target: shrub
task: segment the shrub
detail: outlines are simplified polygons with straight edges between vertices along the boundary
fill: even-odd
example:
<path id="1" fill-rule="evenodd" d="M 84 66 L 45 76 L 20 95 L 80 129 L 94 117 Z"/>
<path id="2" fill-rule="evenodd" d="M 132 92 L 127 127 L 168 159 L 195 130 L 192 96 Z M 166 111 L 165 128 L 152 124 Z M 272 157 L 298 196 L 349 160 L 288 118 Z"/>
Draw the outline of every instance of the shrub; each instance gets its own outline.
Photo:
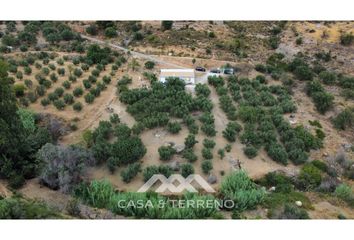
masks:
<path id="1" fill-rule="evenodd" d="M 339 198 L 343 200 L 348 202 L 352 201 L 354 197 L 353 192 L 350 186 L 345 184 L 341 184 L 336 188 L 335 193 L 335 195 Z"/>
<path id="2" fill-rule="evenodd" d="M 302 45 L 303 41 L 302 37 L 298 37 L 296 40 L 296 45 Z"/>
<path id="3" fill-rule="evenodd" d="M 327 71 L 323 71 L 319 74 L 319 78 L 323 81 L 324 84 L 331 85 L 335 83 L 337 79 L 337 77 L 335 73 Z"/>
<path id="4" fill-rule="evenodd" d="M 323 114 L 327 112 L 332 107 L 334 103 L 333 102 L 334 98 L 332 94 L 325 92 L 315 92 L 312 97 L 315 104 L 316 108 L 319 112 Z"/>
<path id="5" fill-rule="evenodd" d="M 95 24 L 91 24 L 86 28 L 86 32 L 91 35 L 97 35 L 98 31 L 98 29 L 96 25 Z"/>
<path id="6" fill-rule="evenodd" d="M 73 105 L 73 109 L 78 112 L 80 112 L 81 111 L 83 107 L 81 103 L 79 102 L 75 102 Z"/>
<path id="7" fill-rule="evenodd" d="M 56 74 L 55 73 L 51 73 L 50 76 L 51 81 L 53 82 L 57 82 L 58 78 Z"/>
<path id="8" fill-rule="evenodd" d="M 58 99 L 59 98 L 57 94 L 54 92 L 48 94 L 48 98 L 50 101 L 54 101 Z"/>
<path id="9" fill-rule="evenodd" d="M 194 162 L 199 158 L 194 154 L 193 149 L 189 148 L 187 150 L 186 148 L 183 152 L 183 158 L 187 159 L 190 162 Z"/>
<path id="10" fill-rule="evenodd" d="M 71 83 L 70 82 L 66 80 L 66 81 L 63 82 L 62 85 L 65 89 L 69 89 L 71 87 Z"/>
<path id="11" fill-rule="evenodd" d="M 205 148 L 209 148 L 210 149 L 214 148 L 216 144 L 214 140 L 210 139 L 204 139 L 203 141 L 203 145 Z"/>
<path id="12" fill-rule="evenodd" d="M 24 69 L 24 73 L 27 75 L 31 75 L 32 71 L 31 67 L 27 66 L 25 66 Z"/>
<path id="13" fill-rule="evenodd" d="M 105 84 L 109 84 L 111 82 L 111 78 L 108 76 L 103 76 L 102 80 Z"/>
<path id="14" fill-rule="evenodd" d="M 121 124 L 123 123 L 119 124 L 114 128 L 114 135 L 118 138 L 123 138 L 123 139 L 127 138 L 131 136 L 131 129 L 125 124 Z"/>
<path id="15" fill-rule="evenodd" d="M 16 78 L 22 80 L 23 78 L 23 73 L 20 71 L 19 70 L 16 74 Z"/>
<path id="16" fill-rule="evenodd" d="M 88 93 L 83 97 L 85 98 L 85 102 L 90 104 L 91 102 L 92 104 L 95 98 L 95 96 L 93 94 L 89 93 Z"/>
<path id="17" fill-rule="evenodd" d="M 126 169 L 124 169 L 121 173 L 122 180 L 126 183 L 132 182 L 130 181 L 137 175 L 140 170 L 140 164 L 138 163 L 132 163 L 134 164 L 129 164 Z"/>
<path id="18" fill-rule="evenodd" d="M 230 142 L 232 142 L 236 141 L 236 134 L 240 132 L 242 128 L 237 122 L 229 122 L 227 125 L 227 126 L 223 132 L 222 133 L 224 138 L 226 139 Z"/>
<path id="19" fill-rule="evenodd" d="M 335 117 L 333 118 L 332 122 L 335 128 L 342 130 L 346 130 L 348 128 L 352 128 L 354 125 L 354 110 L 350 108 L 347 108 L 345 109 Z"/>
<path id="20" fill-rule="evenodd" d="M 185 178 L 187 178 L 189 175 L 194 174 L 194 169 L 193 165 L 189 163 L 184 163 L 186 164 L 182 164 L 181 167 L 181 175 Z"/>
<path id="21" fill-rule="evenodd" d="M 146 61 L 144 65 L 146 69 L 153 69 L 155 67 L 155 63 L 152 61 L 147 61 L 147 63 Z"/>
<path id="22" fill-rule="evenodd" d="M 75 68 L 73 72 L 76 77 L 81 77 L 82 73 L 83 73 L 81 69 L 77 68 Z"/>
<path id="23" fill-rule="evenodd" d="M 243 151 L 246 156 L 251 159 L 257 156 L 257 149 L 255 147 L 251 146 L 246 146 L 248 147 L 243 148 Z"/>
<path id="24" fill-rule="evenodd" d="M 351 33 L 343 33 L 340 37 L 340 41 L 342 45 L 347 46 L 351 45 L 354 41 L 354 35 Z"/>
<path id="25" fill-rule="evenodd" d="M 295 76 L 300 80 L 311 80 L 313 79 L 313 75 L 314 75 L 312 71 L 307 65 L 302 65 L 304 66 L 298 66 L 294 71 Z"/>
<path id="26" fill-rule="evenodd" d="M 118 114 L 114 113 L 115 114 L 110 115 L 110 121 L 113 125 L 114 124 L 120 123 L 120 119 Z"/>
<path id="27" fill-rule="evenodd" d="M 316 167 L 312 164 L 308 163 L 303 166 L 301 170 L 298 178 L 298 182 L 299 186 L 303 189 L 313 189 L 320 185 L 320 184 L 322 180 L 321 171 Z"/>
<path id="28" fill-rule="evenodd" d="M 170 160 L 175 153 L 176 153 L 175 149 L 174 149 L 170 146 L 162 146 L 158 148 L 159 156 L 160 156 L 160 160 L 165 160 L 163 161 Z"/>
<path id="29" fill-rule="evenodd" d="M 86 166 L 94 165 L 95 160 L 90 152 L 83 148 L 76 146 L 72 146 L 66 147 L 62 146 L 58 146 L 48 143 L 39 150 L 37 154 L 38 160 L 44 163 L 42 171 L 40 175 L 40 181 L 44 184 L 50 188 L 55 190 L 59 189 L 61 192 L 68 193 L 73 190 L 76 185 L 80 182 Z"/>
<path id="30" fill-rule="evenodd" d="M 65 102 L 64 104 L 63 100 L 59 99 L 57 101 L 56 99 L 53 103 L 54 106 L 59 110 L 64 110 L 65 106 Z"/>
<path id="31" fill-rule="evenodd" d="M 78 97 L 82 95 L 83 93 L 83 89 L 80 87 L 76 87 L 73 91 L 73 95 L 76 97 Z"/>
<path id="32" fill-rule="evenodd" d="M 225 150 L 223 149 L 219 149 L 218 152 L 218 154 L 222 160 L 225 156 Z"/>
<path id="33" fill-rule="evenodd" d="M 44 106 L 46 106 L 50 104 L 50 100 L 47 98 L 43 98 L 41 101 L 41 105 Z"/>
<path id="34" fill-rule="evenodd" d="M 235 210 L 239 211 L 243 211 L 249 209 L 253 209 L 264 200 L 265 196 L 265 191 L 257 186 L 247 175 L 244 171 L 237 171 L 227 176 L 226 176 L 221 184 L 220 191 L 224 198 L 233 200 L 235 204 Z"/>
<path id="35" fill-rule="evenodd" d="M 161 174 L 168 178 L 172 173 L 172 171 L 170 167 L 164 165 L 160 165 L 158 166 L 150 166 L 144 169 L 143 172 L 143 176 L 144 182 L 147 182 L 153 175 L 157 174 Z"/>
<path id="36" fill-rule="evenodd" d="M 280 214 L 279 218 L 282 219 L 309 219 L 309 216 L 305 209 L 302 209 L 298 207 L 291 204 L 285 204 L 283 212 Z"/>
<path id="37" fill-rule="evenodd" d="M 161 22 L 161 26 L 163 31 L 168 30 L 170 30 L 171 29 L 173 25 L 173 21 L 165 21 L 167 20 Z"/>
<path id="38" fill-rule="evenodd" d="M 117 32 L 115 28 L 113 27 L 109 27 L 107 28 L 106 28 L 104 33 L 105 35 L 105 37 L 109 38 L 113 38 L 117 36 Z"/>
<path id="39" fill-rule="evenodd" d="M 205 146 L 202 150 L 202 154 L 203 158 L 204 158 L 209 160 L 213 158 L 213 156 L 212 152 L 209 148 L 205 148 Z"/>
<path id="40" fill-rule="evenodd" d="M 64 91 L 64 89 L 60 87 L 59 87 L 57 88 L 56 88 L 54 92 L 56 92 L 54 93 L 58 95 L 58 97 L 61 97 L 63 95 Z"/>
<path id="41" fill-rule="evenodd" d="M 212 161 L 208 160 L 204 160 L 201 165 L 202 170 L 204 174 L 209 174 L 210 172 L 213 168 L 213 166 Z"/>
<path id="42" fill-rule="evenodd" d="M 167 130 L 171 133 L 175 134 L 179 132 L 181 129 L 181 125 L 177 122 L 169 122 L 167 125 Z"/>
<path id="43" fill-rule="evenodd" d="M 59 75 L 64 76 L 65 74 L 65 69 L 63 68 L 58 68 L 57 71 Z"/>
<path id="44" fill-rule="evenodd" d="M 70 105 L 74 103 L 74 98 L 72 94 L 68 93 L 65 93 L 63 97 L 65 104 Z"/>
<path id="45" fill-rule="evenodd" d="M 266 147 L 266 150 L 269 157 L 275 161 L 280 163 L 284 165 L 287 165 L 288 161 L 288 157 L 287 153 L 282 145 L 281 145 L 277 143 L 271 143 L 270 145 Z"/>
<path id="46" fill-rule="evenodd" d="M 196 83 L 195 89 L 196 95 L 198 96 L 202 95 L 201 96 L 207 97 L 209 96 L 211 92 L 207 85 L 206 84 L 202 84 L 198 83 L 197 85 Z"/>
<path id="47" fill-rule="evenodd" d="M 189 134 L 185 139 L 184 143 L 187 149 L 188 148 L 193 148 L 193 146 L 197 143 L 199 142 L 195 139 L 195 135 L 193 134 Z"/>
<path id="48" fill-rule="evenodd" d="M 132 137 L 124 138 L 120 138 L 116 141 L 113 143 L 111 152 L 112 156 L 118 159 L 118 164 L 120 165 L 132 163 L 137 161 L 141 159 L 146 153 L 146 149 L 144 145 L 141 140 L 138 137 L 134 136 L 130 136 Z"/>
<path id="49" fill-rule="evenodd" d="M 13 89 L 15 93 L 16 97 L 20 97 L 24 96 L 25 90 L 26 89 L 24 85 L 22 84 L 15 84 L 13 87 Z"/>

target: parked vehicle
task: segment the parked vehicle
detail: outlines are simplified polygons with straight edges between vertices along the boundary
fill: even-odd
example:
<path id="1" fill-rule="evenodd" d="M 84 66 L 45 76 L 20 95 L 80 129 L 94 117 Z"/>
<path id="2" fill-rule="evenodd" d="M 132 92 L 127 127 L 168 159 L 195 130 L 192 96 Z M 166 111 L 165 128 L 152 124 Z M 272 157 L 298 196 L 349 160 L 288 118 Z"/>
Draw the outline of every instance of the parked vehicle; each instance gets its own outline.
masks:
<path id="1" fill-rule="evenodd" d="M 223 71 L 224 74 L 229 75 L 233 75 L 234 73 L 234 69 L 232 68 L 225 68 Z"/>
<path id="2" fill-rule="evenodd" d="M 206 72 L 206 69 L 202 67 L 196 67 L 195 70 L 198 71 L 202 72 Z"/>
<path id="3" fill-rule="evenodd" d="M 212 69 L 211 68 L 210 73 L 215 73 L 220 74 L 221 73 L 220 69 Z"/>

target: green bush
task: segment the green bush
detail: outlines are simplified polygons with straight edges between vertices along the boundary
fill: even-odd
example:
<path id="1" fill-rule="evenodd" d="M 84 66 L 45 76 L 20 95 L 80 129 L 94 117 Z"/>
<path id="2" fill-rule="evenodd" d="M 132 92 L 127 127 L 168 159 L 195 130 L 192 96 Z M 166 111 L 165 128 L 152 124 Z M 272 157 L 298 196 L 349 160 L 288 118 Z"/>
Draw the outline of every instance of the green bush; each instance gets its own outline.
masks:
<path id="1" fill-rule="evenodd" d="M 309 219 L 309 216 L 305 209 L 302 209 L 298 207 L 293 205 L 294 204 L 285 204 L 283 212 L 280 214 L 279 218 L 282 219 Z"/>
<path id="2" fill-rule="evenodd" d="M 207 85 L 205 84 L 198 83 L 197 85 L 196 83 L 195 89 L 196 95 L 198 96 L 202 95 L 201 96 L 207 97 L 209 96 L 211 92 Z"/>
<path id="3" fill-rule="evenodd" d="M 354 37 L 353 33 L 349 32 L 351 33 L 345 33 L 341 34 L 340 39 L 341 44 L 345 46 L 347 46 L 351 45 L 354 41 Z"/>
<path id="4" fill-rule="evenodd" d="M 181 125 L 177 122 L 169 122 L 167 125 L 167 129 L 170 133 L 175 134 L 177 134 L 181 129 Z"/>
<path id="5" fill-rule="evenodd" d="M 12 197 L 8 198 L 0 199 L 0 219 L 56 219 L 61 218 L 61 215 L 56 212 L 58 211 L 53 210 L 43 203 L 38 202 L 30 200 L 26 200 L 19 197 Z"/>
<path id="6" fill-rule="evenodd" d="M 352 128 L 354 125 L 354 110 L 350 108 L 347 108 L 345 109 L 335 117 L 332 120 L 334 127 L 341 130 L 345 130 L 348 128 Z"/>
<path id="7" fill-rule="evenodd" d="M 50 104 L 50 100 L 47 98 L 43 98 L 41 101 L 41 105 L 44 106 L 46 106 Z"/>
<path id="8" fill-rule="evenodd" d="M 314 76 L 313 72 L 312 71 L 307 65 L 302 65 L 304 66 L 298 66 L 294 71 L 295 76 L 300 80 L 312 80 Z"/>
<path id="9" fill-rule="evenodd" d="M 13 87 L 14 92 L 16 96 L 16 97 L 20 97 L 24 96 L 25 90 L 26 89 L 24 85 L 25 84 L 15 84 Z"/>
<path id="10" fill-rule="evenodd" d="M 347 202 L 353 201 L 354 197 L 353 191 L 351 187 L 348 185 L 344 184 L 340 184 L 336 189 L 335 191 L 335 195 L 339 198 Z"/>
<path id="11" fill-rule="evenodd" d="M 73 91 L 73 95 L 76 97 L 80 97 L 83 93 L 83 89 L 80 87 L 76 87 Z"/>
<path id="12" fill-rule="evenodd" d="M 83 108 L 82 103 L 78 102 L 75 102 L 73 105 L 73 109 L 78 112 L 80 112 L 82 109 Z"/>
<path id="13" fill-rule="evenodd" d="M 243 151 L 246 156 L 251 159 L 257 156 L 257 149 L 255 147 L 251 146 L 246 146 L 248 147 L 243 148 Z"/>
<path id="14" fill-rule="evenodd" d="M 222 133 L 224 138 L 228 140 L 229 142 L 233 142 L 236 141 L 236 135 L 240 132 L 242 128 L 241 125 L 236 122 L 229 122 L 226 127 L 225 129 Z"/>
<path id="15" fill-rule="evenodd" d="M 117 36 L 117 32 L 115 28 L 113 27 L 109 27 L 107 28 L 106 28 L 104 33 L 105 35 L 105 37 L 109 38 L 113 38 Z"/>
<path id="16" fill-rule="evenodd" d="M 247 175 L 244 171 L 237 171 L 225 177 L 221 184 L 220 191 L 224 198 L 233 200 L 235 204 L 235 209 L 239 211 L 243 211 L 249 209 L 254 209 L 258 204 L 262 203 L 265 197 L 265 191 L 257 186 Z"/>
<path id="17" fill-rule="evenodd" d="M 163 31 L 168 30 L 170 30 L 171 29 L 173 25 L 173 21 L 168 21 L 166 20 L 161 22 L 161 26 Z"/>
<path id="18" fill-rule="evenodd" d="M 319 74 L 319 78 L 323 81 L 323 83 L 328 85 L 332 85 L 336 83 L 337 77 L 335 73 L 334 72 L 324 71 L 323 71 Z"/>
<path id="19" fill-rule="evenodd" d="M 317 92 L 312 95 L 312 97 L 314 102 L 317 110 L 321 113 L 323 114 L 327 112 L 328 110 L 332 108 L 334 104 L 333 99 L 334 101 L 334 97 L 332 94 L 325 92 Z"/>
<path id="20" fill-rule="evenodd" d="M 159 156 L 160 156 L 160 160 L 167 161 L 165 160 L 170 160 L 175 153 L 176 153 L 175 149 L 174 149 L 170 146 L 162 146 L 158 148 Z"/>
<path id="21" fill-rule="evenodd" d="M 212 149 L 214 148 L 216 144 L 214 140 L 210 139 L 204 139 L 203 142 L 203 146 L 206 148 Z"/>
<path id="22" fill-rule="evenodd" d="M 144 182 L 147 182 L 153 175 L 157 174 L 161 174 L 168 178 L 172 173 L 172 171 L 170 167 L 164 165 L 160 165 L 158 166 L 150 166 L 146 168 L 143 170 L 143 174 Z"/>
<path id="23" fill-rule="evenodd" d="M 193 162 L 197 161 L 198 157 L 194 154 L 193 149 L 189 148 L 187 150 L 186 148 L 183 152 L 183 158 L 187 159 L 189 162 Z"/>
<path id="24" fill-rule="evenodd" d="M 50 101 L 54 101 L 58 99 L 60 97 L 54 92 L 48 94 L 48 98 Z"/>
<path id="25" fill-rule="evenodd" d="M 188 148 L 193 148 L 193 146 L 197 143 L 199 142 L 195 139 L 195 135 L 193 134 L 189 134 L 185 139 L 184 143 L 187 149 Z"/>
<path id="26" fill-rule="evenodd" d="M 213 158 L 213 155 L 211 149 L 207 148 L 204 147 L 202 150 L 202 154 L 203 158 L 209 160 Z"/>
<path id="27" fill-rule="evenodd" d="M 88 93 L 83 97 L 85 98 L 85 102 L 90 104 L 93 103 L 93 102 L 95 98 L 95 96 L 93 95 L 94 94 Z"/>
<path id="28" fill-rule="evenodd" d="M 74 103 L 74 98 L 72 94 L 68 93 L 65 93 L 63 97 L 65 104 L 70 105 Z"/>
<path id="29" fill-rule="evenodd" d="M 70 81 L 67 81 L 67 80 L 63 82 L 62 85 L 65 89 L 69 89 L 71 86 L 71 85 Z"/>
<path id="30" fill-rule="evenodd" d="M 299 186 L 303 189 L 313 189 L 320 185 L 320 184 L 322 180 L 321 170 L 320 170 L 312 164 L 308 163 L 303 166 L 298 177 L 298 182 Z"/>
<path id="31" fill-rule="evenodd" d="M 185 163 L 181 165 L 181 175 L 185 178 L 187 178 L 189 175 L 194 174 L 194 168 L 192 164 L 188 163 Z"/>
<path id="32" fill-rule="evenodd" d="M 126 169 L 124 169 L 121 173 L 122 180 L 126 183 L 132 182 L 130 181 L 139 173 L 140 169 L 140 164 L 138 163 L 132 163 L 134 164 L 129 164 Z"/>
<path id="33" fill-rule="evenodd" d="M 116 113 L 112 113 L 114 114 L 110 115 L 110 121 L 112 124 L 116 124 L 120 123 L 120 118 L 118 114 Z"/>
<path id="34" fill-rule="evenodd" d="M 140 138 L 139 138 L 135 136 L 132 136 L 128 138 L 120 138 L 117 140 L 112 144 L 111 155 L 119 160 L 119 164 L 121 165 L 126 164 L 133 163 L 141 159 L 146 153 L 146 149 Z"/>
<path id="35" fill-rule="evenodd" d="M 53 103 L 54 106 L 59 110 L 64 110 L 65 106 L 65 104 L 63 100 L 59 99 L 57 101 L 56 99 Z"/>
<path id="36" fill-rule="evenodd" d="M 288 155 L 283 146 L 277 143 L 271 143 L 270 145 L 266 147 L 266 150 L 269 157 L 275 161 L 284 165 L 287 165 L 288 163 Z"/>
<path id="37" fill-rule="evenodd" d="M 218 154 L 222 160 L 225 156 L 225 150 L 223 149 L 219 149 L 218 152 Z"/>
<path id="38" fill-rule="evenodd" d="M 210 172 L 213 168 L 213 166 L 212 161 L 208 160 L 203 160 L 205 161 L 202 161 L 201 167 L 204 174 L 209 174 Z"/>
<path id="39" fill-rule="evenodd" d="M 64 93 L 64 89 L 60 87 L 59 87 L 54 90 L 55 95 L 56 93 L 58 97 L 61 97 L 63 94 Z"/>
<path id="40" fill-rule="evenodd" d="M 152 61 L 147 61 L 147 63 L 146 61 L 144 65 L 146 69 L 153 69 L 155 67 L 155 63 Z"/>

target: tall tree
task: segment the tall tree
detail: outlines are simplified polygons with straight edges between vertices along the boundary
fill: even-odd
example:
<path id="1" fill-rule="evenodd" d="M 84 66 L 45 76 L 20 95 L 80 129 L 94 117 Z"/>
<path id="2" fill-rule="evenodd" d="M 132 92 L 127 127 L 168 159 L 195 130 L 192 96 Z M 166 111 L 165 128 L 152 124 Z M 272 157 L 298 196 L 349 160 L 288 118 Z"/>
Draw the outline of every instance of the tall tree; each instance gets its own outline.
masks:
<path id="1" fill-rule="evenodd" d="M 12 85 L 8 77 L 7 69 L 8 69 L 6 62 L 0 60 L 0 175 L 7 177 L 12 173 L 11 169 L 14 169 L 16 164 L 22 160 L 21 157 L 22 156 L 21 151 L 24 140 L 24 135 L 23 126 L 19 116 L 17 113 L 18 109 L 15 96 L 13 92 Z"/>

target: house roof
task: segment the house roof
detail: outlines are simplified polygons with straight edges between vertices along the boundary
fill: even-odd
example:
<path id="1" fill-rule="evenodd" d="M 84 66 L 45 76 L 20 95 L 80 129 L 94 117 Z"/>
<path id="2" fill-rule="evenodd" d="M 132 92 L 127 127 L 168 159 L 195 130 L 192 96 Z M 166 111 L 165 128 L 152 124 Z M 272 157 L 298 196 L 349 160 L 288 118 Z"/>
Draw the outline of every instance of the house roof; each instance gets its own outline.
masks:
<path id="1" fill-rule="evenodd" d="M 161 68 L 160 77 L 195 77 L 195 74 L 194 69 L 162 69 Z"/>

